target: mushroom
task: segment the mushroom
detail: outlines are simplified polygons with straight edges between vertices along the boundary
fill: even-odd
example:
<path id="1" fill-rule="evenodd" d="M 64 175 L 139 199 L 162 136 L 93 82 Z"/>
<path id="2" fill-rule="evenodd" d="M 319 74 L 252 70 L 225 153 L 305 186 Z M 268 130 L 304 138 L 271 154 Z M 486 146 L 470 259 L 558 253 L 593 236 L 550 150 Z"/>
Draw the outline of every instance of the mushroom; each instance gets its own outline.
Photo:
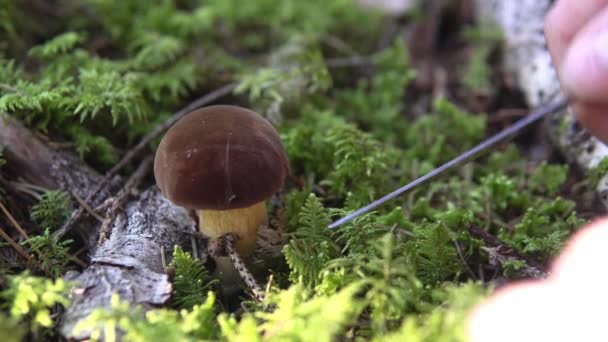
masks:
<path id="1" fill-rule="evenodd" d="M 199 218 L 199 231 L 214 240 L 228 233 L 233 233 L 239 236 L 236 246 L 237 252 L 242 256 L 248 256 L 254 252 L 258 227 L 267 223 L 266 200 L 282 187 L 283 181 L 288 172 L 288 160 L 278 133 L 270 123 L 257 113 L 242 107 L 227 105 L 215 105 L 202 108 L 189 113 L 172 126 L 162 139 L 155 155 L 154 172 L 157 184 L 164 196 L 174 204 L 196 210 Z"/>

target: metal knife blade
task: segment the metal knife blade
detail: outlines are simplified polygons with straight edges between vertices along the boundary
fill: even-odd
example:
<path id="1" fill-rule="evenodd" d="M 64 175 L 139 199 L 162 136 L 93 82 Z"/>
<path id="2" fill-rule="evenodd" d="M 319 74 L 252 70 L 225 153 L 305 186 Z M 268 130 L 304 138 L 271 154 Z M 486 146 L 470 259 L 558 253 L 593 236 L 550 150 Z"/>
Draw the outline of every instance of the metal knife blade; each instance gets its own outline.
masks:
<path id="1" fill-rule="evenodd" d="M 339 219 L 329 225 L 328 228 L 333 229 L 369 211 L 402 194 L 403 194 L 453 168 L 472 160 L 495 145 L 512 137 L 520 132 L 527 127 L 545 117 L 547 115 L 565 109 L 568 104 L 568 100 L 564 97 L 539 107 L 539 108 L 495 135 L 488 138 L 469 150 L 406 185 Z"/>

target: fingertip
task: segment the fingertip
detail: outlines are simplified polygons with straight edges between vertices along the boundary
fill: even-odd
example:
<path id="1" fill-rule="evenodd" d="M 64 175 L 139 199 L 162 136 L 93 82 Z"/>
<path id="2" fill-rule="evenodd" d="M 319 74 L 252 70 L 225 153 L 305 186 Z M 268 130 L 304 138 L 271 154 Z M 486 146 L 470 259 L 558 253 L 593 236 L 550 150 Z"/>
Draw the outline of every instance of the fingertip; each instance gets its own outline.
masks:
<path id="1" fill-rule="evenodd" d="M 592 19 L 602 12 L 603 9 L 608 6 L 608 0 L 587 0 L 583 1 L 577 0 L 562 0 L 555 1 L 545 17 L 544 23 L 545 35 L 552 58 L 555 65 L 561 65 L 565 54 L 571 44 L 580 31 L 584 29 Z"/>
<path id="2" fill-rule="evenodd" d="M 522 281 L 499 290 L 491 297 L 483 303 L 476 307 L 469 317 L 466 328 L 470 342 L 493 341 L 536 341 L 548 340 L 550 335 L 547 326 L 553 320 L 551 307 L 555 296 L 552 284 L 548 281 Z"/>
<path id="3" fill-rule="evenodd" d="M 571 41 L 577 29 L 569 26 L 561 25 L 559 24 L 563 22 L 561 11 L 557 5 L 553 5 L 547 14 L 544 19 L 544 28 L 545 36 L 551 57 L 555 65 L 561 64 L 568 45 Z"/>
<path id="4" fill-rule="evenodd" d="M 608 284 L 608 270 L 602 264 L 598 268 L 598 264 L 608 259 L 608 218 L 604 217 L 587 225 L 574 234 L 568 242 L 560 255 L 555 261 L 552 266 L 553 277 L 558 280 L 563 281 L 584 283 L 588 288 L 595 287 L 605 288 Z"/>
<path id="5" fill-rule="evenodd" d="M 560 69 L 561 73 L 562 84 L 572 96 L 582 101 L 605 102 L 608 91 L 608 31 L 595 35 L 590 35 L 577 40 L 567 51 Z"/>
<path id="6" fill-rule="evenodd" d="M 575 98 L 572 107 L 578 119 L 583 127 L 589 131 L 595 136 L 602 141 L 608 143 L 608 104 L 600 103 L 593 103 L 580 101 Z"/>

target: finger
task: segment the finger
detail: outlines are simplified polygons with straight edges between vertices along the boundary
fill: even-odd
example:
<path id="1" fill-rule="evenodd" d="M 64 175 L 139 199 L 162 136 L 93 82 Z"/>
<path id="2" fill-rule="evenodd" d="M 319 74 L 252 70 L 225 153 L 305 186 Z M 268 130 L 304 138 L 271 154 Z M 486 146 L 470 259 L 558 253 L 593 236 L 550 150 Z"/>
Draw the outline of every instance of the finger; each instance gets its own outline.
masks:
<path id="1" fill-rule="evenodd" d="M 604 265 L 605 261 L 608 260 L 608 218 L 603 218 L 585 227 L 575 234 L 568 243 L 559 257 L 552 266 L 553 273 L 552 278 L 562 283 L 580 283 L 578 285 L 591 290 L 597 288 L 598 292 L 594 294 L 595 300 L 608 300 L 608 294 L 605 290 L 608 286 L 608 270 Z"/>
<path id="2" fill-rule="evenodd" d="M 580 123 L 584 127 L 600 140 L 608 144 L 608 104 L 598 104 L 582 102 L 574 102 L 572 106 L 574 111 L 575 112 Z"/>
<path id="3" fill-rule="evenodd" d="M 558 0 L 546 17 L 545 22 L 545 30 L 547 42 L 555 65 L 557 66 L 561 65 L 564 56 L 575 36 L 585 25 L 592 18 L 602 9 L 608 6 L 608 0 Z"/>
<path id="4" fill-rule="evenodd" d="M 605 7 L 582 29 L 578 33 L 566 53 L 563 61 L 560 66 L 560 77 L 563 85 L 568 93 L 577 100 L 585 102 L 608 103 L 608 7 Z"/>
<path id="5" fill-rule="evenodd" d="M 555 299 L 560 297 L 558 288 L 546 281 L 528 281 L 508 286 L 500 290 L 485 302 L 474 310 L 467 323 L 467 333 L 470 342 L 492 341 L 496 342 L 509 341 L 556 341 L 555 330 L 551 328 L 560 321 L 560 316 L 566 316 L 555 310 Z"/>

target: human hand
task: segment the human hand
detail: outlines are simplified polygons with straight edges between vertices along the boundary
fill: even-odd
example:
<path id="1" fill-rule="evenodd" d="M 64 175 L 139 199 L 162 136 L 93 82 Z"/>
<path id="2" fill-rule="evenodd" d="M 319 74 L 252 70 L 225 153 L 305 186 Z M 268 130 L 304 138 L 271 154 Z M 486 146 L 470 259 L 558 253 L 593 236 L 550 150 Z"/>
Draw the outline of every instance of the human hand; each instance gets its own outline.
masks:
<path id="1" fill-rule="evenodd" d="M 579 231 L 569 242 L 561 255 L 553 264 L 551 276 L 547 280 L 527 281 L 505 287 L 475 309 L 469 318 L 467 333 L 471 342 L 490 341 L 608 341 L 608 330 L 605 317 L 608 306 L 608 268 L 605 264 L 608 259 L 608 219 L 603 219 Z"/>
<path id="2" fill-rule="evenodd" d="M 545 22 L 545 33 L 549 49 L 563 86 L 568 94 L 574 101 L 572 105 L 582 125 L 603 141 L 608 143 L 608 0 L 558 0 L 547 16 Z"/>

